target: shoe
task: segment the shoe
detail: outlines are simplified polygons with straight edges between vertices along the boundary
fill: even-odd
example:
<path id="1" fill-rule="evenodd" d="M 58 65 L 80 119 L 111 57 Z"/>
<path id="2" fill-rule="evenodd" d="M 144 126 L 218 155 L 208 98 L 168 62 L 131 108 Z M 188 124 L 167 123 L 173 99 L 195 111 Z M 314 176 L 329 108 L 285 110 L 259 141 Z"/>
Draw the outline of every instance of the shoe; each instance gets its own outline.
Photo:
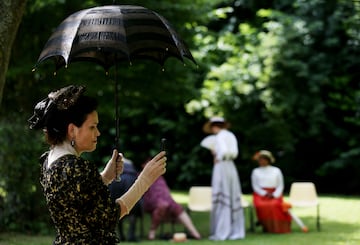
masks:
<path id="1" fill-rule="evenodd" d="M 286 212 L 293 207 L 292 206 L 290 203 L 284 202 L 283 201 L 282 206 L 283 212 Z"/>
<path id="2" fill-rule="evenodd" d="M 305 226 L 301 228 L 304 233 L 307 233 L 309 231 L 307 227 Z"/>
<path id="3" fill-rule="evenodd" d="M 155 234 L 156 236 L 155 232 L 156 234 L 155 230 L 150 230 L 148 236 L 148 240 L 155 240 Z"/>

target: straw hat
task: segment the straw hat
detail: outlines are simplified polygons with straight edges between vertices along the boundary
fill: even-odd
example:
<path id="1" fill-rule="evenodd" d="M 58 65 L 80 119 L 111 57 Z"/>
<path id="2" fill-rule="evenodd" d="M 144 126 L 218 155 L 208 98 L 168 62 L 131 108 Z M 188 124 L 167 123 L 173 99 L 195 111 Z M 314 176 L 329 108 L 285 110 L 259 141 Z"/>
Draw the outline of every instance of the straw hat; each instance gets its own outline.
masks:
<path id="1" fill-rule="evenodd" d="M 264 157 L 268 159 L 269 159 L 270 162 L 273 163 L 275 162 L 275 159 L 271 152 L 267 150 L 261 150 L 257 152 L 256 152 L 254 156 L 254 160 L 258 160 L 260 156 L 261 157 Z"/>
<path id="2" fill-rule="evenodd" d="M 177 243 L 182 242 L 183 242 L 187 241 L 187 237 L 185 233 L 175 233 L 173 236 L 173 237 L 172 241 Z"/>
<path id="3" fill-rule="evenodd" d="M 223 128 L 229 128 L 230 124 L 222 117 L 216 116 L 215 117 L 211 117 L 203 126 L 203 130 L 204 132 L 209 134 L 212 133 L 211 126 L 214 124 L 222 125 Z"/>

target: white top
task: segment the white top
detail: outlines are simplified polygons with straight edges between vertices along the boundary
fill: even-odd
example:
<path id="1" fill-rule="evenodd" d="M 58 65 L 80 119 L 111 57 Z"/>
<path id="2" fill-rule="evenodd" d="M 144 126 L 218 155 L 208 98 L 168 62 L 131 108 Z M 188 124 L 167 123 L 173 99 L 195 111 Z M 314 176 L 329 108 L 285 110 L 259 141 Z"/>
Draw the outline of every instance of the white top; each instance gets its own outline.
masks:
<path id="1" fill-rule="evenodd" d="M 77 156 L 79 156 L 74 147 L 72 147 L 70 143 L 68 141 L 64 141 L 64 143 L 60 145 L 55 145 L 50 151 L 48 157 L 48 163 L 47 167 L 50 168 L 51 164 L 56 160 L 61 157 L 65 155 L 71 154 Z"/>
<path id="2" fill-rule="evenodd" d="M 273 192 L 273 196 L 277 198 L 281 196 L 283 192 L 284 187 L 284 183 L 283 176 L 281 170 L 277 167 L 269 165 L 268 166 L 255 168 L 252 172 L 251 177 L 251 182 L 253 190 L 253 191 L 262 196 L 264 196 L 267 192 L 261 188 L 275 188 L 275 191 Z"/>
<path id="3" fill-rule="evenodd" d="M 200 145 L 205 148 L 212 151 L 213 153 L 215 146 L 216 136 L 214 135 L 209 135 L 207 136 L 201 141 Z"/>
<path id="4" fill-rule="evenodd" d="M 238 155 L 238 143 L 236 138 L 234 134 L 228 130 L 226 129 L 221 129 L 215 136 L 215 144 L 214 146 L 215 160 L 220 161 L 224 160 L 225 159 L 235 159 Z"/>

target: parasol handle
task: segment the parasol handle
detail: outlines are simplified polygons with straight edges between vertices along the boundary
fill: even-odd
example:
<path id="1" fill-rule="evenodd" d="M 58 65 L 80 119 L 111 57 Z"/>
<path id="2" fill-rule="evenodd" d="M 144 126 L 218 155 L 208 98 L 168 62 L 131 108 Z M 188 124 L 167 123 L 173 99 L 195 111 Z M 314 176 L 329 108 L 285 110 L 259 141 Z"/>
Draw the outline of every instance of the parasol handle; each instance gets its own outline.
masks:
<path id="1" fill-rule="evenodd" d="M 115 106 L 115 131 L 116 129 L 115 137 L 114 148 L 118 150 L 119 152 L 119 121 L 118 102 L 118 93 L 117 74 L 117 67 L 118 69 L 117 62 L 116 62 L 115 66 L 114 79 L 114 90 L 115 96 L 114 94 Z M 115 171 L 116 177 L 116 181 L 120 181 L 121 180 L 120 175 L 116 172 Z"/>
<path id="2" fill-rule="evenodd" d="M 114 75 L 114 92 L 115 110 L 115 128 L 116 132 L 115 137 L 115 147 L 118 148 L 119 146 L 119 123 L 118 100 L 118 92 L 117 75 L 117 63 L 116 63 Z"/>

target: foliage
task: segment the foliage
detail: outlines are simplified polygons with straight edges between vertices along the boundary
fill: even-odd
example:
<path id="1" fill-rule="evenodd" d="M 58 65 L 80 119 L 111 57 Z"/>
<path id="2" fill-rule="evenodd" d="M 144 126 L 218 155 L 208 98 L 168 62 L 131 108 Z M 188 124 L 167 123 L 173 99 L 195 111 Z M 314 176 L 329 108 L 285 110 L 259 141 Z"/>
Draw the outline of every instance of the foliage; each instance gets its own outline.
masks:
<path id="1" fill-rule="evenodd" d="M 7 119 L 2 119 L 0 123 L 0 133 L 2 137 L 0 144 L 1 153 L 0 158 L 0 192 L 1 203 L 0 208 L 0 230 L 4 229 L 5 226 L 7 230 L 42 232 L 48 231 L 49 219 L 45 215 L 38 217 L 46 209 L 45 202 L 39 182 L 39 164 L 37 160 L 40 155 L 42 145 L 37 143 L 42 141 L 39 135 L 35 135 L 31 132 L 21 122 L 26 119 L 21 115 L 15 113 L 8 115 Z"/>
<path id="2" fill-rule="evenodd" d="M 206 115 L 222 114 L 232 121 L 234 130 L 242 141 L 242 161 L 248 162 L 254 152 L 262 148 L 268 148 L 276 154 L 279 166 L 283 168 L 289 182 L 295 180 L 316 180 L 321 188 L 328 191 L 341 188 L 330 187 L 333 179 L 338 173 L 331 174 L 335 166 L 345 174 L 351 172 L 358 176 L 359 170 L 354 165 L 359 161 L 358 154 L 346 154 L 347 151 L 358 152 L 359 137 L 353 132 L 359 132 L 359 72 L 354 69 L 360 65 L 356 58 L 359 54 L 359 4 L 355 1 L 323 1 L 313 0 L 308 2 L 298 1 L 276 1 L 271 8 L 260 3 L 256 6 L 255 1 L 246 2 L 238 1 L 226 3 L 226 15 L 222 11 L 221 19 L 215 27 L 219 34 L 211 33 L 207 27 L 198 27 L 199 31 L 195 37 L 201 58 L 205 60 L 209 70 L 205 77 L 200 97 L 187 104 L 187 112 L 192 113 L 202 112 Z M 345 189 L 355 191 L 354 182 L 350 181 Z M 245 22 L 237 15 L 240 11 L 248 17 Z M 243 169 L 248 174 L 253 166 Z M 342 185 L 341 192 L 345 191 Z"/>
<path id="3" fill-rule="evenodd" d="M 254 165 L 250 158 L 256 150 L 264 148 L 271 150 L 276 156 L 278 166 L 283 169 L 287 186 L 294 180 L 310 180 L 316 182 L 318 188 L 324 192 L 359 193 L 358 178 L 360 171 L 357 163 L 360 159 L 359 139 L 360 111 L 359 67 L 360 37 L 359 33 L 360 5 L 358 1 L 330 0 L 296 0 L 256 1 L 226 0 L 140 1 L 127 0 L 120 3 L 141 5 L 158 12 L 168 19 L 188 44 L 197 62 L 197 67 L 185 60 L 185 68 L 178 60 L 170 58 L 163 67 L 151 62 L 136 62 L 132 65 L 122 64 L 116 69 L 112 68 L 107 76 L 102 68 L 88 63 L 73 63 L 66 69 L 60 69 L 54 77 L 54 65 L 50 62 L 39 65 L 35 73 L 31 71 L 42 48 L 52 32 L 66 16 L 81 9 L 106 4 L 113 4 L 114 1 L 29 0 L 12 52 L 0 115 L 0 131 L 2 138 L 0 155 L 2 208 L 1 227 L 12 225 L 19 229 L 28 229 L 21 220 L 26 219 L 40 227 L 48 221 L 48 214 L 41 211 L 43 199 L 39 195 L 37 158 L 46 148 L 39 134 L 27 130 L 26 120 L 32 113 L 33 106 L 51 90 L 70 84 L 86 84 L 88 92 L 99 100 L 100 128 L 102 134 L 96 152 L 84 156 L 97 163 L 100 170 L 110 156 L 114 135 L 114 80 L 118 81 L 120 89 L 120 150 L 138 165 L 160 149 L 160 138 L 168 138 L 168 168 L 166 176 L 171 188 L 186 189 L 191 185 L 210 185 L 212 156 L 198 145 L 204 135 L 201 131 L 203 122 L 211 115 L 223 115 L 231 122 L 233 130 L 240 142 L 240 155 L 236 162 L 242 182 L 243 192 L 251 192 L 249 176 Z M 340 186 L 333 178 L 349 179 Z M 34 202 L 42 200 L 38 210 L 33 208 Z M 16 142 L 16 148 L 7 142 Z M 26 166 L 26 171 L 18 171 Z"/>
<path id="4" fill-rule="evenodd" d="M 29 130 L 26 120 L 31 116 L 34 105 L 51 90 L 73 83 L 86 85 L 89 94 L 97 97 L 101 105 L 99 109 L 101 136 L 96 153 L 84 155 L 91 160 L 97 162 L 100 170 L 109 158 L 114 140 L 114 80 L 119 81 L 120 93 L 120 150 L 138 165 L 160 150 L 160 139 L 164 137 L 168 138 L 168 154 L 169 164 L 167 175 L 172 185 L 176 185 L 176 178 L 182 167 L 188 168 L 186 162 L 191 161 L 193 169 L 197 160 L 188 158 L 184 151 L 191 152 L 194 143 L 184 145 L 180 135 L 186 135 L 189 128 L 200 128 L 198 116 L 190 116 L 185 113 L 183 105 L 198 92 L 194 88 L 194 84 L 199 82 L 200 76 L 191 74 L 197 67 L 184 60 L 186 67 L 173 58 L 169 59 L 163 67 L 151 62 L 136 62 L 131 66 L 127 64 L 121 64 L 116 71 L 113 67 L 107 77 L 102 68 L 94 64 L 80 63 L 71 64 L 68 68 L 57 71 L 57 75 L 53 77 L 54 67 L 50 61 L 38 66 L 35 72 L 31 71 L 42 48 L 51 33 L 67 15 L 81 9 L 98 5 L 95 1 L 44 1 L 30 0 L 14 45 L 0 116 L 1 134 L 5 134 L 3 144 L 17 140 L 20 146 L 17 151 L 9 146 L 1 148 L 3 151 L 1 157 L 3 179 L 1 192 L 5 199 L 3 208 L 1 229 L 12 227 L 19 230 L 27 230 L 28 222 L 33 224 L 32 231 L 37 233 L 36 222 L 41 226 L 43 221 L 48 221 L 48 212 L 42 212 L 44 199 L 42 198 L 37 175 L 39 168 L 37 162 L 39 157 L 47 148 L 41 137 L 34 137 L 37 133 Z M 186 20 L 181 18 L 194 5 L 204 5 L 206 1 L 197 0 L 180 4 L 171 4 L 164 0 L 161 4 L 147 1 L 128 1 L 127 4 L 141 4 L 163 14 L 173 24 L 184 39 L 189 39 L 189 28 L 185 26 L 186 21 L 192 22 L 191 17 Z M 15 172 L 9 170 L 24 168 L 30 173 L 37 173 L 23 177 L 21 186 L 12 184 L 19 179 Z M 28 204 L 35 200 L 42 200 L 37 209 Z M 17 139 L 16 128 L 21 128 L 21 140 Z M 191 140 L 197 144 L 202 132 L 197 129 L 199 136 Z M 178 177 L 185 180 L 186 172 Z M 207 10 L 211 5 L 207 4 L 203 10 Z M 26 158 L 26 167 L 21 163 Z M 192 174 L 190 181 L 196 176 Z M 187 182 L 183 181 L 177 184 L 179 185 Z M 23 188 L 23 184 L 30 188 Z"/>

